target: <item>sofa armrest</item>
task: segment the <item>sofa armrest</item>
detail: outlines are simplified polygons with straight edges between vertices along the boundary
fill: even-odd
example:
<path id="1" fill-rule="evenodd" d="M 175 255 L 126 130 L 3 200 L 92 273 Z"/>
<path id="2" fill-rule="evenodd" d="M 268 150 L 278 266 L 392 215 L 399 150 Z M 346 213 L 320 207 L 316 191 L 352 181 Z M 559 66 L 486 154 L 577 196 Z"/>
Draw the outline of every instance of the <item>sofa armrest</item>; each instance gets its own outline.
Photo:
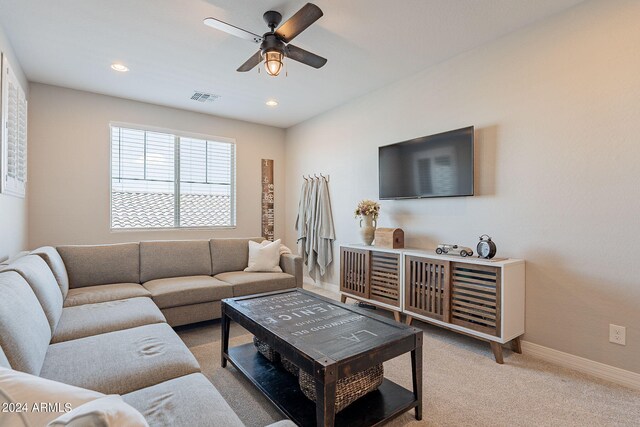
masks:
<path id="1" fill-rule="evenodd" d="M 295 277 L 296 287 L 302 288 L 303 280 L 302 262 L 302 258 L 299 256 L 291 254 L 283 254 L 280 258 L 280 266 L 284 272 L 292 275 Z"/>

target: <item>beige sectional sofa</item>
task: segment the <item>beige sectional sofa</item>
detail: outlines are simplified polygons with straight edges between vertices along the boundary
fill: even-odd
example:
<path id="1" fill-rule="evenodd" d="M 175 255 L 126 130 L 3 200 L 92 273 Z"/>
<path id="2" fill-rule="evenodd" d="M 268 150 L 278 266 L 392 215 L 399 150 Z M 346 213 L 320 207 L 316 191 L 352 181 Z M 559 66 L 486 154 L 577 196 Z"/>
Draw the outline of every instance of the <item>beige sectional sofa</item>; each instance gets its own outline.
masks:
<path id="1" fill-rule="evenodd" d="M 249 273 L 242 271 L 248 264 L 248 240 L 261 241 L 261 238 L 249 239 L 222 239 L 179 241 L 152 241 L 109 245 L 48 247 L 33 251 L 46 261 L 56 277 L 64 295 L 66 289 L 65 307 L 137 297 L 151 297 L 172 327 L 220 317 L 221 300 L 225 298 L 302 286 L 302 258 L 289 254 L 281 256 L 282 273 Z M 56 259 L 52 251 L 56 251 L 61 256 Z"/>
<path id="2" fill-rule="evenodd" d="M 244 273 L 248 258 L 248 239 L 213 239 L 209 241 L 144 242 L 110 245 L 43 247 L 13 262 L 0 271 L 0 366 L 108 394 L 121 394 L 124 400 L 143 414 L 151 426 L 203 426 L 214 425 L 239 426 L 244 425 L 215 388 L 200 371 L 199 364 L 171 327 L 220 317 L 220 300 L 228 297 L 296 287 L 302 284 L 301 258 L 291 255 L 281 255 L 282 273 Z"/>

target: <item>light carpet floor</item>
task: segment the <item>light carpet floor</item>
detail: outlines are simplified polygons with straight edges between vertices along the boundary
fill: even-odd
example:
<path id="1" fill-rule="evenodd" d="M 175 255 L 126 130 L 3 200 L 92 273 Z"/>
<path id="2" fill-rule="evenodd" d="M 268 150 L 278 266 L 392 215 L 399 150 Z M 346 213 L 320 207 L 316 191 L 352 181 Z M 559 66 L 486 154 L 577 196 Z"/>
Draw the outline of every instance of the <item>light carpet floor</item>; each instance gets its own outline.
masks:
<path id="1" fill-rule="evenodd" d="M 506 349 L 504 365 L 495 364 L 489 344 L 419 322 L 415 322 L 424 332 L 423 363 L 423 420 L 418 423 L 413 416 L 413 411 L 408 412 L 391 422 L 389 426 L 634 426 L 640 426 L 640 392 L 603 381 L 523 355 L 513 353 Z M 205 375 L 210 379 L 241 419 L 248 427 L 263 426 L 283 418 L 276 408 L 240 373 L 230 365 L 224 369 L 220 367 L 220 321 L 214 321 L 178 328 L 177 332 L 198 360 Z M 385 363 L 385 377 L 411 390 L 410 356 L 406 354 Z M 230 346 L 251 342 L 252 335 L 237 324 L 232 324 Z M 336 294 L 319 289 L 318 293 L 335 298 Z"/>

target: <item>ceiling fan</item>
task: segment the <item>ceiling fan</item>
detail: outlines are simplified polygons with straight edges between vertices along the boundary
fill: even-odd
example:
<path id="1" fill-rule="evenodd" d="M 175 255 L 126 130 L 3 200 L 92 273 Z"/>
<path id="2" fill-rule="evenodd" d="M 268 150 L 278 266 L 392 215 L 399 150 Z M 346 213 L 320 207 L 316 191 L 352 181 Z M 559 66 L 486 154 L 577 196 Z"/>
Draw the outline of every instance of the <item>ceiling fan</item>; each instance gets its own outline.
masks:
<path id="1" fill-rule="evenodd" d="M 264 59 L 267 73 L 275 77 L 281 72 L 284 56 L 291 59 L 316 68 L 321 68 L 328 60 L 289 43 L 298 35 L 321 17 L 323 13 L 319 7 L 311 3 L 308 3 L 276 30 L 282 19 L 280 12 L 270 10 L 264 13 L 263 18 L 271 30 L 261 36 L 211 17 L 204 19 L 204 24 L 227 33 L 250 41 L 260 45 L 260 49 L 236 70 L 242 73 L 251 70 Z"/>

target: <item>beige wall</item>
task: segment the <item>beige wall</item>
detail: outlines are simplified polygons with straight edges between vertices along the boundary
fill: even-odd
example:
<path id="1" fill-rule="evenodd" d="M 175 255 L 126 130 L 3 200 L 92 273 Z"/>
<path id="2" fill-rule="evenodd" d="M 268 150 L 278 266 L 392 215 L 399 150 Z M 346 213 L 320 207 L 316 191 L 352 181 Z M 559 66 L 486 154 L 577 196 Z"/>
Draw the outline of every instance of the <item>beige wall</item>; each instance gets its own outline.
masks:
<path id="1" fill-rule="evenodd" d="M 547 21 L 410 77 L 287 130 L 287 185 L 286 204 L 287 244 L 295 245 L 294 225 L 302 173 L 331 174 L 331 192 L 338 243 L 359 242 L 358 226 L 352 212 L 360 198 L 377 198 L 377 146 L 470 125 L 477 128 L 476 197 L 382 202 L 380 226 L 402 226 L 409 246 L 432 248 L 440 241 L 473 246 L 483 232 L 493 236 L 500 256 L 519 257 L 527 260 L 526 340 L 628 370 L 640 372 L 640 69 L 638 50 L 640 3 L 636 1 L 589 2 Z M 609 322 L 627 327 L 627 346 L 619 346 L 608 342 Z M 326 280 L 337 284 L 335 262 L 333 272 Z"/>
<path id="2" fill-rule="evenodd" d="M 27 243 L 27 198 L 21 198 L 0 194 L 0 259 L 12 256 L 22 250 L 26 249 Z M 0 29 L 0 50 L 9 61 L 28 98 L 29 85 L 11 46 L 9 41 L 1 26 Z"/>
<path id="3" fill-rule="evenodd" d="M 275 161 L 276 209 L 275 227 L 276 235 L 284 233 L 284 205 L 282 201 L 284 186 L 284 131 L 281 129 L 101 95 L 34 83 L 31 87 L 31 101 L 29 111 L 29 142 L 30 146 L 29 169 L 29 244 L 31 248 L 48 244 L 88 244 L 156 239 L 182 239 L 260 235 L 261 205 L 261 158 L 269 158 Z M 237 228 L 233 230 L 167 230 L 163 231 L 111 232 L 109 221 L 109 170 L 110 148 L 109 125 L 111 121 L 139 124 L 215 136 L 235 138 L 237 146 Z"/>

